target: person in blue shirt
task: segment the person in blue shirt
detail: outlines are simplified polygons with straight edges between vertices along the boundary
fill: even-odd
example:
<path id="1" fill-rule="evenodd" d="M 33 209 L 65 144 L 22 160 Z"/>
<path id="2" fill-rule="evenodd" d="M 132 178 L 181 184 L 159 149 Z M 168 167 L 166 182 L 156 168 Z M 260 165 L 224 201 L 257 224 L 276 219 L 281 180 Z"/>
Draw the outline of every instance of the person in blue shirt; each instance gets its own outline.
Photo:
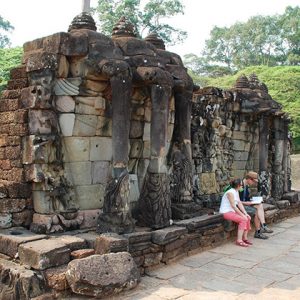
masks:
<path id="1" fill-rule="evenodd" d="M 251 171 L 250 170 L 242 181 L 242 187 L 239 192 L 240 198 L 248 214 L 253 215 L 254 215 L 254 223 L 256 231 L 255 232 L 254 236 L 255 238 L 264 239 L 268 239 L 268 236 L 263 233 L 273 233 L 273 229 L 272 231 L 267 225 L 265 221 L 264 209 L 262 203 L 258 204 L 252 204 L 251 201 L 250 192 L 249 187 L 252 185 L 256 185 L 258 181 L 258 174 L 255 172 Z"/>

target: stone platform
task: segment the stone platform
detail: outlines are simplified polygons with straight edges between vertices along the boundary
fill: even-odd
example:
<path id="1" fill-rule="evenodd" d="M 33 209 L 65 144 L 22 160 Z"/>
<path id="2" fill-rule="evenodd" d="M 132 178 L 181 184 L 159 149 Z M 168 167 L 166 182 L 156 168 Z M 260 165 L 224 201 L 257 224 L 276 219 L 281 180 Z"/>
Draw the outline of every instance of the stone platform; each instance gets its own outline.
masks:
<path id="1" fill-rule="evenodd" d="M 236 226 L 226 226 L 221 214 L 212 214 L 174 222 L 172 226 L 158 230 L 151 230 L 147 228 L 137 228 L 136 232 L 122 235 L 112 234 L 97 234 L 93 231 L 84 230 L 54 235 L 38 235 L 20 227 L 1 230 L 0 235 L 1 254 L 0 261 L 0 274 L 1 278 L 0 299 L 19 299 L 17 295 L 22 295 L 22 299 L 33 299 L 39 296 L 36 300 L 46 299 L 47 295 L 52 299 L 70 299 L 71 295 L 79 295 L 87 297 L 94 297 L 111 296 L 133 288 L 138 284 L 141 275 L 152 274 L 160 267 L 188 257 L 199 252 L 210 251 L 230 240 L 236 233 Z M 275 223 L 294 216 L 298 216 L 300 211 L 300 203 L 297 194 L 289 195 L 276 206 L 265 204 L 265 212 L 268 223 Z M 109 265 L 115 265 L 114 270 L 110 270 L 106 265 L 109 260 Z M 80 268 L 81 263 L 85 265 L 90 265 L 94 268 Z M 104 270 L 101 276 L 96 276 L 100 270 Z"/>

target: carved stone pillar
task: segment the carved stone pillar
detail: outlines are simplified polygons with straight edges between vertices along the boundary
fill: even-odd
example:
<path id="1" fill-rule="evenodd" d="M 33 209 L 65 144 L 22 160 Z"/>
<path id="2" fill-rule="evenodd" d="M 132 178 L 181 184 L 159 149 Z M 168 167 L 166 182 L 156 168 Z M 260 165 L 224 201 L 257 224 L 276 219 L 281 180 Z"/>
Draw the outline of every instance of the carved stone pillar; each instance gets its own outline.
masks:
<path id="1" fill-rule="evenodd" d="M 130 98 L 132 89 L 131 82 L 131 76 L 123 74 L 111 77 L 110 81 L 112 90 L 112 135 L 113 177 L 106 188 L 104 200 L 103 212 L 98 219 L 98 232 L 114 232 L 119 234 L 132 232 L 134 229 L 134 222 L 131 216 L 129 205 L 129 177 L 127 168 L 128 164 L 128 144 L 130 124 Z"/>
<path id="2" fill-rule="evenodd" d="M 140 218 L 140 222 L 155 229 L 162 228 L 170 225 L 171 213 L 171 206 L 169 186 L 169 180 L 166 165 L 166 150 L 167 136 L 168 114 L 168 104 L 171 94 L 171 87 L 167 86 L 163 86 L 156 84 L 151 85 L 152 116 L 151 123 L 150 144 L 151 157 L 150 162 L 144 182 L 139 201 Z"/>
<path id="3" fill-rule="evenodd" d="M 282 166 L 283 164 L 284 180 L 283 189 L 285 194 L 291 190 L 290 169 L 290 143 L 288 135 L 289 135 L 288 126 L 290 121 L 288 118 L 284 118 L 283 121 L 284 142 L 283 157 L 283 161 Z"/>
<path id="4" fill-rule="evenodd" d="M 268 159 L 269 137 L 269 119 L 267 115 L 262 115 L 259 121 L 259 180 L 258 189 L 261 195 L 264 196 L 268 196 L 270 191 L 269 175 L 268 166 Z"/>
<path id="5" fill-rule="evenodd" d="M 273 163 L 272 178 L 272 197 L 276 199 L 280 199 L 282 197 L 283 193 L 284 178 L 283 175 L 283 167 L 284 145 L 284 122 L 282 118 L 280 117 L 275 117 L 274 122 L 273 120 L 274 134 L 274 146 L 275 150 Z"/>

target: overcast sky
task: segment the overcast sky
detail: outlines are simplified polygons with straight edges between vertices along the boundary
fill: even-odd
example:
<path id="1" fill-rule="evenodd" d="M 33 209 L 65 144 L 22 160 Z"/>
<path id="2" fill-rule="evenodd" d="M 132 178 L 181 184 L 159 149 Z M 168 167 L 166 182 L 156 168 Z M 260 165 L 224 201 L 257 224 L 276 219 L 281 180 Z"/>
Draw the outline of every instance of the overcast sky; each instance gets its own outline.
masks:
<path id="1" fill-rule="evenodd" d="M 300 5 L 300 0 L 204 0 L 183 0 L 181 1 L 185 6 L 185 14 L 169 20 L 170 24 L 188 32 L 188 38 L 183 44 L 170 47 L 167 49 L 182 55 L 192 53 L 199 55 L 204 45 L 205 40 L 209 38 L 210 31 L 215 25 L 220 26 L 229 26 L 238 21 L 245 21 L 250 17 L 256 15 L 267 15 L 282 14 L 287 6 L 295 7 Z M 11 23 L 15 28 L 11 36 L 12 46 L 21 46 L 27 41 L 52 34 L 58 32 L 67 31 L 69 25 L 74 17 L 81 12 L 82 0 L 0 0 L 0 15 Z M 91 0 L 91 6 L 95 6 L 98 0 Z"/>

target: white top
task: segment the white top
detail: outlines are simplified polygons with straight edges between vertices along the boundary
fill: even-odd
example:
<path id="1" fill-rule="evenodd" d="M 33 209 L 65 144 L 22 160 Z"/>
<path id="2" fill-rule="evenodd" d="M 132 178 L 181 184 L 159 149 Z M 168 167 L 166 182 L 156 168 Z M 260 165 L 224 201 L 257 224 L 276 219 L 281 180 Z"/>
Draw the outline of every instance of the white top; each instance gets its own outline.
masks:
<path id="1" fill-rule="evenodd" d="M 233 194 L 234 198 L 234 202 L 236 206 L 240 200 L 238 191 L 236 189 L 232 188 L 225 192 L 222 198 L 220 207 L 219 211 L 220 213 L 235 212 L 233 208 L 231 207 L 230 202 L 227 195 L 229 193 Z"/>

